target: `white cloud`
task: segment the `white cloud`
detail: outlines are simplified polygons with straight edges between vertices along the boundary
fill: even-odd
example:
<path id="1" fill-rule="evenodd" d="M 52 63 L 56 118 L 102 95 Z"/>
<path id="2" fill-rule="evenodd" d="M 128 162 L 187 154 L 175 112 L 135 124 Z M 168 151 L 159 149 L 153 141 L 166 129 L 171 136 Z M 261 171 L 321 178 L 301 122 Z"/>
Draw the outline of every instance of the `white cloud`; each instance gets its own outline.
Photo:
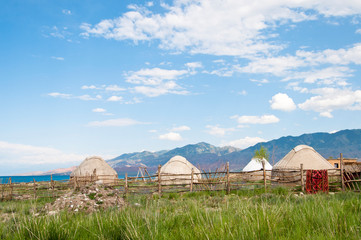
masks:
<path id="1" fill-rule="evenodd" d="M 127 89 L 123 88 L 122 88 L 116 85 L 110 85 L 104 88 L 106 89 L 104 90 L 109 91 L 124 91 Z"/>
<path id="2" fill-rule="evenodd" d="M 361 34 L 361 29 L 357 29 L 355 32 L 355 33 L 360 34 Z"/>
<path id="3" fill-rule="evenodd" d="M 123 97 L 121 96 L 112 96 L 108 98 L 107 101 L 114 102 L 119 102 L 123 101 Z"/>
<path id="4" fill-rule="evenodd" d="M 28 145 L 11 143 L 3 141 L 0 141 L 0 159 L 1 163 L 22 164 L 30 164 L 28 165 L 37 164 L 56 164 L 60 162 L 67 162 L 71 163 L 78 162 L 84 159 L 86 157 L 83 155 L 69 153 L 65 153 L 60 150 L 53 148 L 47 147 L 43 147 Z"/>
<path id="5" fill-rule="evenodd" d="M 174 132 L 170 132 L 165 134 L 159 135 L 159 139 L 164 140 L 177 141 L 181 141 L 182 139 L 181 135 L 178 133 Z"/>
<path id="6" fill-rule="evenodd" d="M 106 109 L 100 108 L 96 108 L 92 110 L 93 112 L 100 113 L 105 113 L 106 111 Z"/>
<path id="7" fill-rule="evenodd" d="M 73 97 L 72 96 L 71 94 L 67 94 L 55 92 L 47 94 L 52 97 L 61 98 L 69 99 Z"/>
<path id="8" fill-rule="evenodd" d="M 177 84 L 173 81 L 168 81 L 163 83 L 162 83 L 155 86 L 137 86 L 133 88 L 134 92 L 143 94 L 144 95 L 150 97 L 156 97 L 161 95 L 170 94 L 185 95 L 189 94 L 189 92 L 185 90 L 184 90 Z"/>
<path id="9" fill-rule="evenodd" d="M 276 116 L 272 115 L 254 116 L 246 116 L 248 115 L 240 116 L 236 115 L 231 117 L 233 119 L 237 119 L 238 123 L 241 124 L 267 124 L 276 123 L 280 121 Z"/>
<path id="10" fill-rule="evenodd" d="M 185 66 L 187 66 L 189 68 L 194 68 L 192 69 L 197 68 L 202 68 L 203 66 L 201 62 L 188 62 L 190 63 L 186 63 Z"/>
<path id="11" fill-rule="evenodd" d="M 244 149 L 246 148 L 254 145 L 261 142 L 265 142 L 266 140 L 262 138 L 258 137 L 247 137 L 240 139 L 228 142 L 229 143 L 222 144 L 222 146 L 231 146 L 239 148 Z"/>
<path id="12" fill-rule="evenodd" d="M 93 89 L 100 89 L 95 86 L 96 85 L 91 85 L 87 86 L 89 85 L 85 85 L 80 88 L 84 90 Z"/>
<path id="13" fill-rule="evenodd" d="M 87 127 L 88 126 L 93 127 L 122 127 L 136 125 L 143 124 L 147 124 L 139 121 L 127 118 L 120 118 L 118 119 L 111 119 L 103 121 L 95 121 L 88 123 Z"/>
<path id="14" fill-rule="evenodd" d="M 311 93 L 316 95 L 306 100 L 304 103 L 298 104 L 299 108 L 306 111 L 312 111 L 319 112 L 321 116 L 331 118 L 333 111 L 341 109 L 346 110 L 361 110 L 361 90 L 354 91 L 350 89 L 324 88 L 317 89 L 311 90 Z"/>
<path id="15" fill-rule="evenodd" d="M 180 126 L 172 128 L 170 131 L 173 132 L 188 131 L 192 129 L 188 126 L 184 125 L 182 126 Z"/>
<path id="16" fill-rule="evenodd" d="M 251 82 L 255 82 L 258 83 L 259 87 L 260 86 L 263 84 L 269 83 L 269 80 L 265 79 L 259 80 L 254 79 L 250 79 Z"/>
<path id="17" fill-rule="evenodd" d="M 270 101 L 271 107 L 272 109 L 277 110 L 285 111 L 287 112 L 292 111 L 296 109 L 296 106 L 292 98 L 290 98 L 287 94 L 281 93 L 277 93 L 279 94 L 274 95 Z"/>
<path id="18" fill-rule="evenodd" d="M 99 100 L 103 98 L 102 97 L 101 95 L 97 95 L 94 97 L 92 97 L 89 95 L 74 96 L 71 94 L 67 94 L 63 93 L 53 92 L 54 93 L 49 93 L 48 96 L 55 97 L 55 98 L 72 99 L 78 99 L 82 100 L 87 101 Z"/>
<path id="19" fill-rule="evenodd" d="M 65 9 L 63 9 L 62 12 L 63 14 L 68 15 L 72 15 L 72 14 L 71 10 Z"/>
<path id="20" fill-rule="evenodd" d="M 219 136 L 223 136 L 227 134 L 228 132 L 232 132 L 236 130 L 233 128 L 222 128 L 217 125 L 213 126 L 215 125 L 207 125 L 206 128 L 208 128 L 207 133 L 209 133 L 211 135 Z"/>
<path id="21" fill-rule="evenodd" d="M 66 60 L 62 57 L 58 57 L 52 56 L 51 58 L 55 60 L 63 61 Z"/>
<path id="22" fill-rule="evenodd" d="M 93 26 L 87 23 L 82 24 L 83 36 L 99 36 L 109 39 L 121 40 L 130 39 L 134 41 L 143 41 L 160 40 L 159 48 L 170 49 L 178 51 L 188 51 L 192 53 L 198 53 L 218 55 L 249 56 L 281 49 L 278 45 L 266 43 L 267 35 L 262 35 L 262 31 L 268 28 L 283 24 L 290 21 L 296 22 L 313 19 L 316 17 L 305 14 L 305 10 L 317 8 L 321 12 L 317 4 L 299 2 L 277 1 L 260 1 L 254 2 L 235 0 L 226 1 L 175 1 L 173 6 L 163 4 L 165 14 L 155 14 L 141 7 L 136 8 L 115 19 L 106 19 Z"/>
<path id="23" fill-rule="evenodd" d="M 136 84 L 153 85 L 158 85 L 162 83 L 163 81 L 168 80 L 174 80 L 188 73 L 188 71 L 184 70 L 170 70 L 157 68 L 154 68 L 150 69 L 142 69 L 138 71 L 134 72 L 129 72 L 126 77 L 126 81 L 130 83 Z"/>

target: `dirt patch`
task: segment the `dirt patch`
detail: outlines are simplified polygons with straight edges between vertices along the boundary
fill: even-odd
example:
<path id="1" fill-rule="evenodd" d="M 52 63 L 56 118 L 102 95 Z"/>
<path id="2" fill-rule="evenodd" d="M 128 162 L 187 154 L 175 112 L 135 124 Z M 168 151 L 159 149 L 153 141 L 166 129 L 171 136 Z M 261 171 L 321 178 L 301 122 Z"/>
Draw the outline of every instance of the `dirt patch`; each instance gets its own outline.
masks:
<path id="1" fill-rule="evenodd" d="M 71 191 L 60 197 L 56 199 L 54 203 L 49 203 L 45 205 L 45 211 L 50 215 L 55 214 L 62 210 L 66 210 L 70 212 L 88 212 L 88 213 L 96 211 L 100 209 L 104 209 L 112 207 L 120 208 L 126 204 L 122 196 L 123 193 L 117 189 L 106 188 L 102 186 L 96 185 L 88 186 L 76 191 Z"/>

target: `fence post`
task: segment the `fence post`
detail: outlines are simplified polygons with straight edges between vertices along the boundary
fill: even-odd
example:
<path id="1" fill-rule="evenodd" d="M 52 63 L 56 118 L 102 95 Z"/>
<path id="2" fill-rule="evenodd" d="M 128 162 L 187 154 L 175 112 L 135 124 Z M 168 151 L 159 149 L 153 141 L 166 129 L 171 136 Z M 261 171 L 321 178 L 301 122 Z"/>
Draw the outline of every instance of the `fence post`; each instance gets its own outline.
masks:
<path id="1" fill-rule="evenodd" d="M 230 185 L 229 170 L 229 163 L 228 161 L 226 165 L 227 171 L 227 194 L 231 193 L 230 192 Z"/>
<path id="2" fill-rule="evenodd" d="M 262 159 L 262 165 L 263 173 L 264 187 L 265 192 L 266 190 L 266 179 L 267 181 L 266 177 L 265 162 L 265 161 L 266 160 Z"/>
<path id="3" fill-rule="evenodd" d="M 77 176 L 75 176 L 74 179 L 74 190 L 78 189 L 77 188 Z"/>
<path id="4" fill-rule="evenodd" d="M 124 191 L 124 195 L 127 195 L 128 189 L 128 175 L 129 174 L 125 173 L 125 180 Z"/>
<path id="5" fill-rule="evenodd" d="M 345 187 L 344 176 L 344 166 L 343 159 L 343 155 L 344 154 L 340 153 L 340 171 L 341 181 L 341 185 L 342 191 L 345 191 Z"/>
<path id="6" fill-rule="evenodd" d="M 190 192 L 194 191 L 193 190 L 193 186 L 194 174 L 193 176 L 194 172 L 194 170 L 192 167 L 191 172 L 191 179 L 190 188 Z"/>
<path id="7" fill-rule="evenodd" d="M 9 193 L 10 195 L 9 196 L 10 200 L 12 200 L 13 190 L 12 181 L 10 176 L 9 181 L 9 188 L 10 186 Z"/>
<path id="8" fill-rule="evenodd" d="M 33 184 L 34 192 L 34 199 L 36 199 L 36 182 L 34 178 L 33 177 L 33 182 L 34 186 Z"/>
<path id="9" fill-rule="evenodd" d="M 161 165 L 159 165 L 158 168 L 158 195 L 161 196 L 161 172 L 160 174 Z"/>
<path id="10" fill-rule="evenodd" d="M 304 192 L 304 174 L 303 169 L 303 165 L 301 162 L 300 167 L 301 181 L 301 191 Z"/>
<path id="11" fill-rule="evenodd" d="M 53 177 L 51 173 L 51 188 L 52 194 L 52 198 L 54 198 L 54 186 Z"/>

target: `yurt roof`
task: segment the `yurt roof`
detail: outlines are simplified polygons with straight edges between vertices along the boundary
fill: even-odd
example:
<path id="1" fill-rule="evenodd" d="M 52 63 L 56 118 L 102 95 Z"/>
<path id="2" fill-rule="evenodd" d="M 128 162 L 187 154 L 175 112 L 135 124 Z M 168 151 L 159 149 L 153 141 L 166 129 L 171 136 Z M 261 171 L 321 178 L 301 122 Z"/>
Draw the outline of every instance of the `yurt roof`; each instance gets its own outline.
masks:
<path id="1" fill-rule="evenodd" d="M 326 169 L 330 169 L 334 168 L 331 164 L 316 151 L 311 147 L 306 145 L 299 145 L 294 148 L 282 159 L 274 165 L 273 169 L 298 169 L 300 168 L 300 164 L 303 164 L 303 168 L 306 169 L 312 169 L 317 170 Z"/>
<path id="2" fill-rule="evenodd" d="M 200 170 L 197 168 L 185 158 L 181 156 L 177 155 L 177 156 L 172 157 L 166 164 L 161 167 L 160 171 L 161 173 L 174 174 L 186 174 L 190 173 L 192 168 L 193 168 L 194 173 L 200 173 Z"/>
<path id="3" fill-rule="evenodd" d="M 246 172 L 250 171 L 254 171 L 261 170 L 263 168 L 262 161 L 265 161 L 265 170 L 272 170 L 272 167 L 268 161 L 264 158 L 261 160 L 260 160 L 257 158 L 252 158 L 250 162 L 244 167 L 242 171 L 246 171 Z"/>
<path id="4" fill-rule="evenodd" d="M 117 175 L 116 171 L 105 162 L 102 158 L 97 156 L 93 156 L 85 159 L 71 174 L 70 176 L 89 176 L 93 174 L 95 168 L 96 170 L 96 175 L 109 175 L 109 176 L 113 175 Z"/>

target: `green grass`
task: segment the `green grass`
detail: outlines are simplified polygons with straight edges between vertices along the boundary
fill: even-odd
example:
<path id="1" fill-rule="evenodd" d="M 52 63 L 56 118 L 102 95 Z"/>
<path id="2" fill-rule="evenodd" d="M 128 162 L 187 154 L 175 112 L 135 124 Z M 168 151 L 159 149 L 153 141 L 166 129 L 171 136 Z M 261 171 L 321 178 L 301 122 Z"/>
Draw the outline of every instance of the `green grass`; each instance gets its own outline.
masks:
<path id="1" fill-rule="evenodd" d="M 45 202 L 0 202 L 0 213 L 4 213 L 11 208 L 11 218 L 0 224 L 0 239 L 188 239 L 332 239 L 360 239 L 361 233 L 361 199 L 359 194 L 349 192 L 332 195 L 321 194 L 302 196 L 295 196 L 286 189 L 276 188 L 269 192 L 235 191 L 228 195 L 221 191 L 177 194 L 165 194 L 160 198 L 153 196 L 130 195 L 127 199 L 129 204 L 121 210 L 111 209 L 91 214 L 62 212 L 53 216 L 41 215 L 35 218 L 29 209 L 40 208 Z"/>

